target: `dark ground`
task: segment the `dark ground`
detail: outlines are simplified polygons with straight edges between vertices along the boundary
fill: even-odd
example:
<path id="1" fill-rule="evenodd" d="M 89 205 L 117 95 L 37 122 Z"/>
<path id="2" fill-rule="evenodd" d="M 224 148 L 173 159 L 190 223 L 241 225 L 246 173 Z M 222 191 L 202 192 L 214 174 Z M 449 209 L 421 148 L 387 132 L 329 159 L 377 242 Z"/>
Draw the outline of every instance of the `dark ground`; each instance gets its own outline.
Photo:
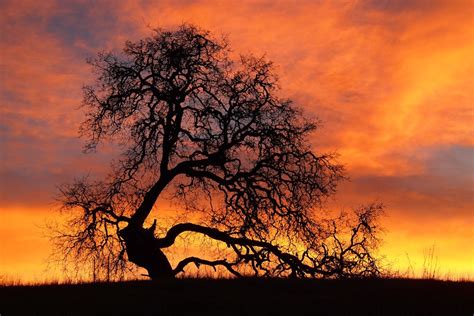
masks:
<path id="1" fill-rule="evenodd" d="M 159 282 L 142 281 L 69 285 L 13 286 L 0 286 L 0 316 L 19 315 L 260 315 L 428 315 L 474 315 L 474 282 L 454 282 L 427 280 L 387 279 L 361 280 L 319 280 L 249 279 L 227 280 L 183 279 L 179 280 Z"/>

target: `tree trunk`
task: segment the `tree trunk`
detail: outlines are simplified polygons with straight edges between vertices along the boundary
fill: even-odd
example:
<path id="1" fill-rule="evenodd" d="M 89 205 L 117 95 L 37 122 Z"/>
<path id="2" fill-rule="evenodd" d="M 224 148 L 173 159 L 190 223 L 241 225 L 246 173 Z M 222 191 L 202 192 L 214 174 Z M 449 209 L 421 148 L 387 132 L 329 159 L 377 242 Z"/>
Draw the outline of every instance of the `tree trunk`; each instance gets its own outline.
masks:
<path id="1" fill-rule="evenodd" d="M 174 278 L 173 270 L 169 261 L 161 249 L 157 247 L 156 238 L 155 238 L 152 230 L 130 225 L 120 231 L 120 235 L 124 239 L 129 261 L 134 263 L 139 266 L 145 268 L 148 272 L 149 277 L 154 280 L 159 279 Z"/>

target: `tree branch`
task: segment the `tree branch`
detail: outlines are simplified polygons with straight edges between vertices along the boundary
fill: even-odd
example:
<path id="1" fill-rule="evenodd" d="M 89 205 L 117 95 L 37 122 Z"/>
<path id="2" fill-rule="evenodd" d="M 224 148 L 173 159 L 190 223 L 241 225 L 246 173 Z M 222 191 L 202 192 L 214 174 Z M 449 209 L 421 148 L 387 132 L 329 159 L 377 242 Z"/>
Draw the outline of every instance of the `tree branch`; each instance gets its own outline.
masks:
<path id="1" fill-rule="evenodd" d="M 216 269 L 215 267 L 220 265 L 225 267 L 232 274 L 237 277 L 242 277 L 242 274 L 241 274 L 233 268 L 233 264 L 234 265 L 238 263 L 233 263 L 227 262 L 224 258 L 223 260 L 219 260 L 211 261 L 195 257 L 189 257 L 185 259 L 184 259 L 178 263 L 176 267 L 173 271 L 174 276 L 175 275 L 184 271 L 184 269 L 188 264 L 193 263 L 199 268 L 199 265 L 207 265 L 213 267 L 215 271 Z"/>

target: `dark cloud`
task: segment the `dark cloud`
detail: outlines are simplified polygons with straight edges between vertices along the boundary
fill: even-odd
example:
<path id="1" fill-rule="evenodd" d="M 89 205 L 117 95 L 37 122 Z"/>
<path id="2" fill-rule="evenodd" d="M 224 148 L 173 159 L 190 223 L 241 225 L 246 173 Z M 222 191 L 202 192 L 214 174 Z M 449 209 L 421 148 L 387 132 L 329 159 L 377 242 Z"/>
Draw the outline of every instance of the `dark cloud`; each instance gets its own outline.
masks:
<path id="1" fill-rule="evenodd" d="M 103 48 L 105 43 L 110 41 L 110 36 L 122 30 L 118 18 L 119 13 L 118 6 L 111 2 L 80 2 L 68 1 L 67 5 L 63 5 L 55 12 L 51 16 L 47 17 L 45 30 L 49 33 L 62 42 L 65 47 L 74 47 L 77 49 L 77 43 L 80 42 L 91 48 L 98 49 Z"/>
<path id="2" fill-rule="evenodd" d="M 16 113 L 7 113 L 3 119 L 4 123 L 0 125 L 0 199 L 3 207 L 11 205 L 37 206 L 50 204 L 53 200 L 52 198 L 56 192 L 56 186 L 62 183 L 70 181 L 75 177 L 90 173 L 98 177 L 104 176 L 112 156 L 116 156 L 117 151 L 104 150 L 94 154 L 86 155 L 81 152 L 85 141 L 76 136 L 65 136 L 53 127 L 57 124 L 46 119 L 39 119 Z"/>
<path id="3" fill-rule="evenodd" d="M 28 207 L 42 205 L 50 205 L 54 200 L 54 194 L 56 186 L 59 183 L 66 181 L 65 177 L 46 170 L 35 171 L 27 168 L 25 169 L 20 169 L 16 168 L 13 170 L 0 170 L 0 177 L 3 181 L 0 181 L 0 199 L 2 202 L 3 207 L 10 206 L 16 206 L 20 205 L 24 207 Z"/>
<path id="4" fill-rule="evenodd" d="M 359 3 L 360 6 L 366 9 L 373 10 L 381 11 L 393 14 L 401 13 L 405 11 L 426 11 L 430 9 L 438 7 L 438 1 L 434 0 L 385 0 L 366 0 Z"/>
<path id="5" fill-rule="evenodd" d="M 425 154 L 429 155 L 424 162 L 424 169 L 422 173 L 407 175 L 370 175 L 354 177 L 350 182 L 343 185 L 341 194 L 351 195 L 348 199 L 362 203 L 375 200 L 382 201 L 387 205 L 390 213 L 408 217 L 421 218 L 426 217 L 442 219 L 457 217 L 470 216 L 474 205 L 474 147 L 460 146 L 443 146 L 435 148 L 424 148 Z"/>
<path id="6" fill-rule="evenodd" d="M 426 162 L 426 173 L 441 177 L 446 184 L 455 187 L 464 187 L 471 190 L 474 198 L 474 146 L 467 146 L 454 145 L 437 148 Z"/>

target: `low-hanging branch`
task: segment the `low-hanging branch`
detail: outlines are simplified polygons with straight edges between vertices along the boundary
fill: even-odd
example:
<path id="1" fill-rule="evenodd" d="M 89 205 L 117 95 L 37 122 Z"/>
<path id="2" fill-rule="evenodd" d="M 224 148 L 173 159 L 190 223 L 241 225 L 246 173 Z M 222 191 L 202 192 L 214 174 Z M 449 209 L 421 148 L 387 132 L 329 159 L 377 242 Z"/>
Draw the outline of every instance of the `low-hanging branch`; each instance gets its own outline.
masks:
<path id="1" fill-rule="evenodd" d="M 192 223 L 181 223 L 170 228 L 164 237 L 155 239 L 155 246 L 161 249 L 171 247 L 175 242 L 177 237 L 182 234 L 187 232 L 198 233 L 206 236 L 214 240 L 220 241 L 233 249 L 238 258 L 233 262 L 228 262 L 226 259 L 222 260 L 211 261 L 194 257 L 187 258 L 180 262 L 174 270 L 174 274 L 184 271 L 184 267 L 191 262 L 198 264 L 207 265 L 214 267 L 218 265 L 224 266 L 231 273 L 236 276 L 241 276 L 233 267 L 245 262 L 256 262 L 258 267 L 262 267 L 263 261 L 270 261 L 269 254 L 273 255 L 279 260 L 281 264 L 287 265 L 291 275 L 301 277 L 306 275 L 315 276 L 337 276 L 341 277 L 345 276 L 344 266 L 351 269 L 355 264 L 348 259 L 347 255 L 354 255 L 357 259 L 362 261 L 366 259 L 375 262 L 375 260 L 371 257 L 366 244 L 370 235 L 367 236 L 362 233 L 365 228 L 369 233 L 372 228 L 371 218 L 367 218 L 368 213 L 372 212 L 377 206 L 375 205 L 359 213 L 360 221 L 355 224 L 351 231 L 349 243 L 344 244 L 338 236 L 338 232 L 335 221 L 331 221 L 332 231 L 330 237 L 339 250 L 336 255 L 335 253 L 329 254 L 326 249 L 325 256 L 317 261 L 312 260 L 313 266 L 304 263 L 303 260 L 292 254 L 281 251 L 278 246 L 268 242 L 242 237 L 234 237 L 227 233 L 216 229 Z M 245 246 L 248 251 L 250 248 L 254 255 L 244 254 L 236 246 Z M 370 269 L 366 268 L 358 273 L 355 273 L 351 276 L 363 276 L 367 273 L 371 273 Z M 261 248 L 260 251 L 265 251 L 266 257 L 259 256 L 259 251 L 255 251 L 255 247 Z M 258 268 L 253 270 L 258 274 Z M 327 245 L 321 245 L 327 249 Z M 362 247 L 362 252 L 358 247 Z"/>
<path id="2" fill-rule="evenodd" d="M 195 257 L 188 257 L 179 262 L 173 272 L 174 275 L 184 272 L 184 269 L 188 264 L 193 263 L 199 268 L 200 265 L 205 265 L 213 267 L 215 271 L 217 266 L 222 266 L 226 268 L 231 274 L 237 277 L 243 277 L 243 275 L 237 271 L 232 267 L 239 263 L 237 262 L 229 262 L 225 259 L 212 261 L 199 258 Z"/>
<path id="3" fill-rule="evenodd" d="M 185 232 L 193 232 L 202 234 L 215 240 L 221 241 L 236 250 L 235 246 L 260 247 L 270 252 L 283 262 L 289 265 L 294 273 L 301 273 L 313 275 L 318 274 L 327 274 L 327 273 L 315 267 L 308 266 L 295 256 L 281 251 L 278 247 L 268 242 L 250 239 L 242 237 L 233 237 L 224 232 L 218 230 L 214 228 L 207 227 L 191 223 L 182 223 L 174 226 L 169 230 L 165 237 L 156 239 L 156 246 L 159 248 L 166 248 L 172 246 L 179 235 Z M 238 252 L 239 257 L 243 255 Z"/>

